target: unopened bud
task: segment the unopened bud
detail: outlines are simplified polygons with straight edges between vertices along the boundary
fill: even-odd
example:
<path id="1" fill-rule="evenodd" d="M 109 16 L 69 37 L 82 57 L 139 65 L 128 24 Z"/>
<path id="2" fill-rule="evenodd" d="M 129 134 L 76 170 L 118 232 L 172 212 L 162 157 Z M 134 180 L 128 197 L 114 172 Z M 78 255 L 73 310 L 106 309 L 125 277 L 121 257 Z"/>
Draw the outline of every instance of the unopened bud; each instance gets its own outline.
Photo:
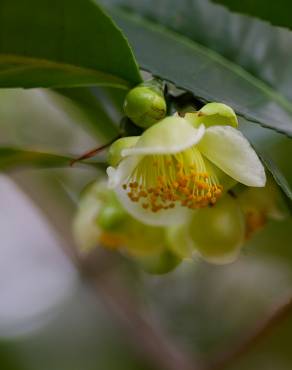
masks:
<path id="1" fill-rule="evenodd" d="M 127 117 L 128 117 L 137 125 L 143 128 L 147 128 L 151 126 L 165 117 L 167 108 L 163 93 L 162 85 L 160 81 L 156 80 L 151 80 L 142 83 L 130 90 L 125 99 L 124 104 L 124 111 Z"/>

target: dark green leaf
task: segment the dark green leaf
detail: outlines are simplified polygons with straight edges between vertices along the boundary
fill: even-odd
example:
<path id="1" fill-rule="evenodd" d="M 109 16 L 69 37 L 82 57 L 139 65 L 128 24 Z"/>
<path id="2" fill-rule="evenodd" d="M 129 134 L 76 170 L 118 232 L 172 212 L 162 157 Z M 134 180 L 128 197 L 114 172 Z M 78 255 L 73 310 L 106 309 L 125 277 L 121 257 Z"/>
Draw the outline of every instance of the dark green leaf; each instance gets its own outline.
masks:
<path id="1" fill-rule="evenodd" d="M 72 88 L 70 89 L 61 89 L 55 90 L 60 94 L 67 98 L 72 103 L 85 115 L 86 119 L 86 125 L 93 134 L 95 134 L 98 139 L 111 140 L 118 135 L 118 122 L 114 122 L 106 110 L 104 106 L 99 98 L 98 93 L 89 88 Z"/>
<path id="2" fill-rule="evenodd" d="M 292 28 L 292 13 L 291 0 L 266 1 L 268 0 L 211 0 L 220 4 L 226 6 L 233 11 L 246 14 L 263 19 L 277 26 Z"/>
<path id="3" fill-rule="evenodd" d="M 279 168 L 271 159 L 268 155 L 266 156 L 262 155 L 261 158 L 264 164 L 269 171 L 272 175 L 275 181 L 278 185 L 282 191 L 285 197 L 286 201 L 286 202 L 291 213 L 292 215 L 292 188 L 283 174 L 279 169 Z"/>
<path id="4" fill-rule="evenodd" d="M 235 15 L 224 9 L 205 0 L 161 0 L 158 5 L 152 0 L 135 2 L 130 0 L 107 0 L 106 4 L 111 7 L 111 12 L 130 39 L 142 67 L 175 83 L 205 100 L 224 101 L 238 111 L 236 112 L 250 120 L 292 136 L 292 66 L 289 61 L 292 57 L 292 32 L 276 28 L 262 22 Z M 287 196 L 291 200 L 292 171 L 287 159 L 292 156 L 291 141 L 282 134 L 246 122 L 241 124 L 241 128 L 248 137 L 272 174 Z"/>
<path id="5" fill-rule="evenodd" d="M 292 157 L 292 150 L 291 139 L 273 131 L 259 127 L 253 124 L 251 124 L 243 120 L 240 120 L 240 128 L 252 144 L 255 149 L 260 156 L 262 161 L 284 193 L 289 207 L 292 211 L 292 169 L 288 160 L 286 159 Z"/>
<path id="6" fill-rule="evenodd" d="M 252 121 L 258 122 L 265 126 L 292 136 L 292 104 L 288 96 L 277 88 L 278 79 L 275 86 L 263 79 L 261 70 L 264 69 L 264 61 L 253 66 L 253 73 L 249 72 L 246 67 L 250 67 L 250 63 L 242 63 L 245 59 L 245 49 L 239 48 L 245 40 L 249 28 L 253 29 L 256 25 L 245 19 L 238 18 L 234 19 L 220 7 L 210 4 L 206 1 L 193 0 L 191 1 L 183 0 L 179 2 L 162 0 L 156 8 L 154 1 L 143 0 L 138 2 L 123 0 L 113 0 L 108 3 L 124 5 L 123 9 L 114 6 L 110 8 L 111 14 L 128 37 L 137 57 L 141 67 L 164 79 L 171 81 L 179 87 L 190 91 L 200 98 L 209 101 L 217 100 L 231 105 L 237 113 Z M 283 66 L 273 53 L 267 57 L 274 58 L 273 62 L 278 63 L 278 72 Z M 236 40 L 236 44 L 231 51 L 228 37 Z M 252 41 L 258 42 L 256 31 L 250 36 Z M 254 43 L 248 52 L 255 53 Z M 234 62 L 221 55 L 222 51 Z M 242 27 L 242 33 L 236 31 Z M 269 25 L 265 31 L 270 32 Z"/>
<path id="7" fill-rule="evenodd" d="M 73 158 L 65 156 L 53 154 L 48 153 L 25 150 L 15 148 L 1 147 L 0 150 L 0 171 L 10 171 L 15 169 L 26 168 L 47 168 L 68 167 L 70 166 L 70 162 Z M 105 164 L 101 162 L 86 162 L 89 164 L 98 168 L 103 169 L 105 168 Z"/>
<path id="8" fill-rule="evenodd" d="M 140 82 L 141 78 L 134 57 L 126 39 L 110 18 L 104 13 L 100 7 L 89 0 L 62 0 L 58 1 L 44 0 L 2 0 L 0 6 L 0 87 L 66 87 L 92 85 L 102 85 L 127 88 Z"/>

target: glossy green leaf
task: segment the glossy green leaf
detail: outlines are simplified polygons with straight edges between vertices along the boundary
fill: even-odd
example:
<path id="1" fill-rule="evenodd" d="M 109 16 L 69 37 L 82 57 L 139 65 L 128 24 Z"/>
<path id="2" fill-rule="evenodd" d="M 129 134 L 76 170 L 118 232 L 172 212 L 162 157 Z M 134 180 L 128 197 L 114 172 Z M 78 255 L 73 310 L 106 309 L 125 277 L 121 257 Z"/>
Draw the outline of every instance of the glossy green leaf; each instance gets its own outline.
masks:
<path id="1" fill-rule="evenodd" d="M 140 82 L 141 78 L 134 57 L 126 39 L 110 18 L 98 5 L 89 0 L 62 0 L 53 2 L 48 0 L 2 0 L 0 16 L 0 87 L 65 87 L 95 85 L 102 85 L 127 88 Z"/>
<path id="2" fill-rule="evenodd" d="M 240 47 L 246 41 L 249 28 L 254 31 L 249 42 L 257 42 L 258 37 L 254 30 L 256 24 L 242 17 L 233 18 L 229 13 L 205 0 L 183 0 L 179 2 L 162 0 L 157 8 L 154 1 L 148 1 L 144 0 L 137 2 L 126 0 L 112 0 L 106 2 L 114 19 L 126 34 L 134 50 L 141 67 L 162 78 L 172 82 L 206 101 L 220 101 L 232 106 L 238 114 L 250 120 L 288 135 L 292 137 L 292 104 L 289 96 L 277 88 L 279 81 L 275 80 L 275 85 L 264 79 L 261 71 L 265 69 L 264 60 L 259 64 L 254 65 L 246 61 L 246 51 Z M 274 58 L 273 62 L 278 63 L 278 68 L 284 67 L 272 52 L 269 57 Z M 270 36 L 271 32 L 267 24 L 264 32 Z M 256 54 L 254 44 L 248 50 Z M 259 47 L 263 48 L 263 44 L 259 42 Z M 273 30 L 273 38 L 275 38 L 273 27 L 269 27 Z"/>
<path id="3" fill-rule="evenodd" d="M 74 158 L 65 156 L 42 152 L 18 149 L 16 148 L 0 147 L 0 171 L 9 171 L 17 169 L 26 168 L 48 168 L 69 167 L 70 165 L 70 161 Z M 105 164 L 101 162 L 88 162 L 86 163 L 101 169 L 105 169 Z"/>
<path id="4" fill-rule="evenodd" d="M 273 24 L 277 26 L 292 28 L 292 5 L 290 0 L 267 1 L 263 0 L 212 0 L 213 2 L 221 4 L 227 7 L 231 10 L 239 13 L 243 13 L 251 16 L 260 18 Z"/>

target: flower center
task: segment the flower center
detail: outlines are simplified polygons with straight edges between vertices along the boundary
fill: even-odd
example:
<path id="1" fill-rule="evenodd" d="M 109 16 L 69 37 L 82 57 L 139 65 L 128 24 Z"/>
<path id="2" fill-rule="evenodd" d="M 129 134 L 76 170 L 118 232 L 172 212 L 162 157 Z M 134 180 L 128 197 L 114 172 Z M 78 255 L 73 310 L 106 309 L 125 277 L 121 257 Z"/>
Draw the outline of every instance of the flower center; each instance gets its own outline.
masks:
<path id="1" fill-rule="evenodd" d="M 143 158 L 123 185 L 123 189 L 127 192 L 129 198 L 134 202 L 141 202 L 142 207 L 153 212 L 174 208 L 179 203 L 184 207 L 191 209 L 195 209 L 204 207 L 215 204 L 222 192 L 223 188 L 220 184 L 216 175 L 209 164 L 205 162 L 200 152 L 195 146 L 179 153 L 170 155 L 148 155 Z"/>

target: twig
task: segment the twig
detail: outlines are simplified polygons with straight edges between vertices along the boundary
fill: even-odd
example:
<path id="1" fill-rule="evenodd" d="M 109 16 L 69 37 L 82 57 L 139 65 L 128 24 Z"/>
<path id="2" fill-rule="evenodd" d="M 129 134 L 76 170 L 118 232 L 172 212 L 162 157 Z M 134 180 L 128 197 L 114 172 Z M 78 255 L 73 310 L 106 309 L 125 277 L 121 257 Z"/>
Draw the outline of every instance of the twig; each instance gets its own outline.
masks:
<path id="1" fill-rule="evenodd" d="M 97 154 L 106 149 L 113 143 L 122 136 L 119 135 L 107 143 L 103 145 L 93 149 L 74 159 L 70 161 L 70 165 L 71 167 L 78 162 L 83 160 L 92 158 L 93 157 Z"/>
<path id="2" fill-rule="evenodd" d="M 282 298 L 277 304 L 272 307 L 267 315 L 261 320 L 257 323 L 254 329 L 250 332 L 234 347 L 222 354 L 209 365 L 204 370 L 222 370 L 226 368 L 234 363 L 250 350 L 263 339 L 272 332 L 272 330 L 284 320 L 292 313 L 292 292 L 289 292 L 289 294 Z"/>

